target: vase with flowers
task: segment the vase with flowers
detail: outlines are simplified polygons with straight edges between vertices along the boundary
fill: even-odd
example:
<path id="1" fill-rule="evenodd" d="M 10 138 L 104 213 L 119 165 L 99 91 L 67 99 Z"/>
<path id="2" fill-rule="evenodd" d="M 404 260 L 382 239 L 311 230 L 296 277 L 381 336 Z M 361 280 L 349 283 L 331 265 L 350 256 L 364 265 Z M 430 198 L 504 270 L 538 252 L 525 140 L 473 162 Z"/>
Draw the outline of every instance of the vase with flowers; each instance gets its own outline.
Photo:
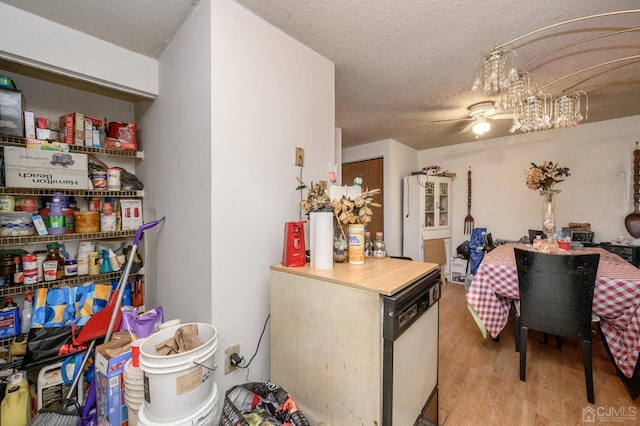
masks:
<path id="1" fill-rule="evenodd" d="M 373 202 L 373 197 L 381 192 L 380 189 L 363 189 L 358 195 L 349 197 L 345 196 L 331 200 L 328 189 L 321 184 L 312 182 L 311 186 L 306 185 L 301 178 L 296 177 L 299 184 L 297 190 L 307 190 L 307 198 L 301 200 L 299 204 L 302 210 L 310 217 L 310 237 L 311 267 L 318 267 L 318 262 L 321 262 L 320 269 L 331 269 L 324 266 L 326 262 L 316 261 L 320 258 L 324 259 L 328 250 L 326 243 L 328 234 L 334 236 L 331 240 L 333 253 L 333 260 L 337 262 L 349 261 L 349 263 L 358 264 L 364 263 L 364 227 L 371 221 L 373 213 L 372 207 L 381 207 L 379 203 Z M 331 215 L 333 226 L 329 227 L 327 213 Z"/>
<path id="2" fill-rule="evenodd" d="M 542 207 L 542 221 L 543 231 L 549 239 L 552 237 L 556 230 L 555 213 L 556 195 L 561 192 L 553 187 L 564 180 L 570 175 L 568 167 L 561 167 L 556 163 L 548 161 L 544 161 L 540 166 L 533 163 L 525 173 L 525 181 L 528 188 L 535 190 L 539 190 L 540 194 L 543 198 Z"/>
<path id="3" fill-rule="evenodd" d="M 309 216 L 310 263 L 312 268 L 321 269 L 333 269 L 333 231 L 334 227 L 333 210 L 330 203 L 330 197 L 325 185 L 312 182 L 310 187 L 305 184 L 300 177 L 296 177 L 299 183 L 297 190 L 307 190 L 307 197 L 299 202 L 299 207 Z"/>
<path id="4" fill-rule="evenodd" d="M 379 188 L 371 190 L 367 188 L 362 190 L 361 193 L 352 199 L 344 196 L 338 199 L 331 200 L 331 205 L 338 225 L 343 238 L 345 234 L 344 230 L 347 226 L 348 238 L 348 259 L 350 264 L 363 264 L 365 257 L 364 251 L 365 245 L 365 234 L 364 227 L 371 221 L 373 213 L 371 207 L 382 207 L 379 203 L 373 202 L 373 197 L 381 192 Z"/>

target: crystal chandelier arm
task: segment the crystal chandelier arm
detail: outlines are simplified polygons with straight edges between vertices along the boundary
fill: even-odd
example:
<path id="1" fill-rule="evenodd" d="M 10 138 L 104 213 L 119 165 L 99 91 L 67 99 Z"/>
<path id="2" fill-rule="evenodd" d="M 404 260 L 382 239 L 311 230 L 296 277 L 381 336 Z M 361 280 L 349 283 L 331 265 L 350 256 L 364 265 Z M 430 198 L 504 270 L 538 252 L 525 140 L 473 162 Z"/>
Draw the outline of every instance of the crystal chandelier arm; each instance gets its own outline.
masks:
<path id="1" fill-rule="evenodd" d="M 603 38 L 608 36 L 622 34 L 622 33 L 638 31 L 640 30 L 640 27 L 636 27 L 607 33 L 594 36 L 574 42 L 552 50 L 534 59 L 519 67 L 518 68 L 518 72 L 520 72 L 531 64 L 536 62 L 557 52 L 570 47 L 583 43 L 595 40 L 599 38 Z"/>
<path id="2" fill-rule="evenodd" d="M 640 9 L 633 9 L 631 10 L 627 10 L 610 12 L 587 16 L 573 19 L 557 23 L 547 26 L 541 28 L 518 37 L 510 41 L 497 46 L 493 49 L 498 49 L 508 45 L 510 45 L 522 39 L 542 31 L 566 24 L 585 20 L 594 18 L 617 15 L 631 13 L 636 13 L 640 12 Z"/>
<path id="3" fill-rule="evenodd" d="M 564 88 L 564 92 L 569 91 L 584 83 L 589 80 L 597 77 L 608 72 L 613 71 L 622 67 L 635 64 L 639 62 L 640 62 L 640 58 L 639 60 L 632 61 L 628 63 L 619 65 L 617 66 L 601 72 L 588 77 L 584 79 L 565 89 Z"/>
<path id="4" fill-rule="evenodd" d="M 547 87 L 552 85 L 560 81 L 578 74 L 598 67 L 607 65 L 618 62 L 634 59 L 640 59 L 640 55 L 635 55 L 631 56 L 625 57 L 604 62 L 587 67 L 574 72 L 563 76 L 557 79 L 538 88 L 537 90 L 541 91 Z"/>

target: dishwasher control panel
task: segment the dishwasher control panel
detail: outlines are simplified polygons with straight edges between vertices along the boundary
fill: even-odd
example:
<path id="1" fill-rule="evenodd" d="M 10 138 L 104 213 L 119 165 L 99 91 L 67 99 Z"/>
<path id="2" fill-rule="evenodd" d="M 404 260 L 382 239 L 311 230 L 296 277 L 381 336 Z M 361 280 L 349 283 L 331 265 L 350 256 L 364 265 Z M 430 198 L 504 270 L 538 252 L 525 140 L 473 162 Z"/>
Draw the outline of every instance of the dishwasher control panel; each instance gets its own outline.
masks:
<path id="1" fill-rule="evenodd" d="M 440 270 L 438 269 L 411 284 L 396 294 L 389 296 L 385 296 L 384 300 L 383 325 L 383 338 L 394 341 L 437 301 L 440 297 L 440 288 L 441 284 L 440 275 Z"/>

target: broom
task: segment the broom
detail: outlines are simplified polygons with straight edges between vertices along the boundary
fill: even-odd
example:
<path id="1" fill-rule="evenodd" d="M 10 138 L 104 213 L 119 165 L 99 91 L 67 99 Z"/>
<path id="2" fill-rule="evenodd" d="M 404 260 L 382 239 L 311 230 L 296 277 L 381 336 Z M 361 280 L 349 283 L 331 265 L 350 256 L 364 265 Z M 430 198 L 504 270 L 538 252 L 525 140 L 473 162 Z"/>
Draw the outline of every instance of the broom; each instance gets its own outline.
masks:
<path id="1" fill-rule="evenodd" d="M 104 336 L 104 343 L 109 341 L 114 330 L 119 324 L 121 316 L 120 308 L 124 292 L 137 251 L 138 245 L 144 231 L 154 227 L 163 222 L 165 218 L 160 219 L 143 225 L 137 230 L 125 269 L 121 276 L 115 293 L 107 306 L 92 316 L 79 334 L 77 340 L 81 343 L 91 342 L 82 360 L 81 365 L 63 402 L 62 407 L 56 410 L 50 409 L 41 409 L 35 417 L 29 422 L 29 426 L 77 426 L 81 424 L 79 404 L 72 397 L 87 362 L 95 346 L 98 339 Z M 105 333 L 104 328 L 106 318 L 110 319 Z"/>

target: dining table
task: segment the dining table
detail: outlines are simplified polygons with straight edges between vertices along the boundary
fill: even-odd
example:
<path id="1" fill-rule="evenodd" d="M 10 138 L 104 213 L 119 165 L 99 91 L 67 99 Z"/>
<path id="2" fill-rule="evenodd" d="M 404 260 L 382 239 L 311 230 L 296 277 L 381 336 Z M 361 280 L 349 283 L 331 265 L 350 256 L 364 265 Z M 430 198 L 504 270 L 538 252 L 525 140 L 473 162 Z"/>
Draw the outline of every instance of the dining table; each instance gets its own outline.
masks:
<path id="1" fill-rule="evenodd" d="M 558 254 L 577 254 L 599 253 L 600 257 L 594 291 L 592 313 L 599 319 L 603 338 L 607 345 L 611 356 L 620 371 L 629 379 L 634 375 L 640 349 L 640 270 L 619 256 L 597 247 L 584 247 L 578 249 L 558 250 Z M 465 296 L 469 307 L 480 327 L 486 327 L 487 332 L 496 340 L 507 324 L 512 304 L 519 299 L 518 280 L 514 248 L 534 250 L 531 245 L 520 243 L 507 243 L 497 247 L 484 255 Z"/>

